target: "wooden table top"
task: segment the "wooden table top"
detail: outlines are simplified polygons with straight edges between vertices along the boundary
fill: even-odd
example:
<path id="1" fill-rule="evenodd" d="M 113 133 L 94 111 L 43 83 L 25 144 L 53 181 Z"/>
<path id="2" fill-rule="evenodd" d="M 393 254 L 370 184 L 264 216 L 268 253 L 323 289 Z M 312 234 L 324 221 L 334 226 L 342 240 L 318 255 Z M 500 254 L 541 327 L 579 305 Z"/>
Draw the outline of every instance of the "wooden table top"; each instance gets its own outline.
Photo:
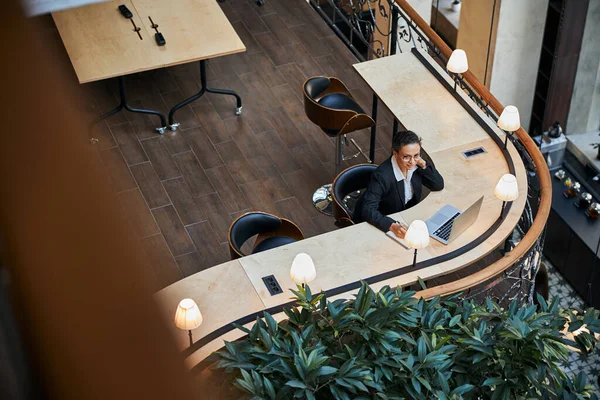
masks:
<path id="1" fill-rule="evenodd" d="M 446 246 L 432 239 L 429 247 L 418 251 L 418 262 L 440 257 L 433 265 L 408 273 L 404 273 L 371 285 L 375 290 L 384 285 L 405 285 L 415 282 L 418 276 L 425 280 L 460 269 L 478 260 L 502 244 L 518 222 L 526 203 L 527 181 L 525 168 L 515 148 L 510 143 L 508 151 L 513 163 L 520 188 L 520 196 L 512 205 L 506 218 L 487 238 L 477 245 L 468 247 L 497 222 L 502 202 L 493 195 L 495 185 L 502 175 L 509 172 L 509 167 L 501 149 L 479 124 L 473 122 L 473 118 L 447 91 L 426 68 L 419 68 L 420 62 L 414 55 L 408 53 L 383 59 L 357 65 L 357 70 L 368 71 L 375 79 L 362 75 L 372 87 L 381 88 L 382 93 L 376 92 L 407 128 L 416 131 L 423 139 L 423 145 L 445 179 L 445 190 L 433 192 L 416 206 L 391 216 L 408 224 L 416 219 L 427 219 L 444 205 L 449 204 L 463 210 L 483 195 L 484 201 L 477 221 L 455 241 Z M 308 253 L 313 259 L 317 269 L 317 277 L 310 285 L 313 292 L 332 289 L 412 264 L 413 251 L 405 249 L 374 227 L 364 223 L 323 234 L 281 247 L 232 261 L 195 274 L 160 291 L 154 297 L 164 306 L 168 317 L 172 320 L 178 300 L 190 296 L 200 300 L 199 306 L 204 315 L 203 325 L 194 332 L 196 340 L 206 332 L 221 328 L 229 316 L 223 316 L 222 301 L 212 301 L 216 296 L 236 303 L 235 316 L 253 314 L 261 305 L 265 309 L 287 303 L 295 285 L 290 278 L 289 271 L 293 258 L 300 252 Z M 232 283 L 227 291 L 217 294 L 216 289 L 203 280 L 204 275 L 218 276 L 220 271 L 238 271 L 241 265 L 244 284 L 234 288 Z M 242 336 L 241 332 L 235 330 L 192 354 L 188 359 L 189 365 L 194 365 L 211 351 L 223 346 L 223 341 Z M 285 292 L 271 297 L 261 278 L 268 275 L 274 275 Z M 466 160 L 460 152 L 483 145 L 487 152 Z M 180 331 L 170 322 L 183 350 L 188 346 L 185 332 Z M 388 75 L 388 84 L 384 86 L 379 78 L 387 71 L 397 71 Z M 397 95 L 387 87 L 394 87 L 404 92 Z M 452 138 L 459 126 L 463 129 L 458 137 Z M 380 73 L 372 65 L 384 65 Z M 348 297 L 355 290 L 349 290 L 341 296 Z M 442 129 L 443 125 L 444 120 L 450 129 Z M 400 65 L 397 69 L 391 64 L 395 61 Z M 188 282 L 197 282 L 192 288 Z M 458 249 L 457 254 L 449 254 Z M 468 98 L 469 104 L 476 107 Z"/>
<path id="2" fill-rule="evenodd" d="M 216 1 L 212 0 L 116 0 L 57 12 L 52 14 L 62 40 L 81 84 L 118 76 L 246 51 L 244 45 Z M 133 29 L 132 23 L 121 15 L 117 8 L 121 4 L 125 4 L 133 14 L 133 20 L 140 29 L 142 41 Z M 149 17 L 158 25 L 158 29 L 166 38 L 166 46 L 157 46 Z"/>

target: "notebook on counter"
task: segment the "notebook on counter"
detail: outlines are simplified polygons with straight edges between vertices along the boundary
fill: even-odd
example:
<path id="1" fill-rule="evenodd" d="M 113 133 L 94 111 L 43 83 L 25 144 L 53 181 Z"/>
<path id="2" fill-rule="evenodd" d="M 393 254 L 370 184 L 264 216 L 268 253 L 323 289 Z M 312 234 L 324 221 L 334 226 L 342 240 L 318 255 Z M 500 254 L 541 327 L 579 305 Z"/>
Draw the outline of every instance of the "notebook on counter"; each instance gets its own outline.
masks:
<path id="1" fill-rule="evenodd" d="M 387 231 L 386 235 L 396 242 L 402 246 L 406 249 L 409 249 L 409 247 L 404 240 L 404 239 L 398 237 L 391 231 Z"/>

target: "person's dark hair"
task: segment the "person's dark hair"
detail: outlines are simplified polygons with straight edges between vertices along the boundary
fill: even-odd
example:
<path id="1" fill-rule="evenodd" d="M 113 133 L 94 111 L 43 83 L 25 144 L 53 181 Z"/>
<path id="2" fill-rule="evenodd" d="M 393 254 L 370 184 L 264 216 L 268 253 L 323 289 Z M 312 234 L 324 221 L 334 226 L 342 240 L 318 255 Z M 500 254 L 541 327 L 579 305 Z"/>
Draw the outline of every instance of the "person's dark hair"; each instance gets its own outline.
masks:
<path id="1" fill-rule="evenodd" d="M 403 147 L 407 145 L 416 144 L 421 145 L 421 138 L 419 138 L 417 134 L 412 131 L 408 130 L 402 130 L 404 131 L 399 131 L 395 134 L 393 138 L 392 145 L 393 150 L 398 151 Z"/>

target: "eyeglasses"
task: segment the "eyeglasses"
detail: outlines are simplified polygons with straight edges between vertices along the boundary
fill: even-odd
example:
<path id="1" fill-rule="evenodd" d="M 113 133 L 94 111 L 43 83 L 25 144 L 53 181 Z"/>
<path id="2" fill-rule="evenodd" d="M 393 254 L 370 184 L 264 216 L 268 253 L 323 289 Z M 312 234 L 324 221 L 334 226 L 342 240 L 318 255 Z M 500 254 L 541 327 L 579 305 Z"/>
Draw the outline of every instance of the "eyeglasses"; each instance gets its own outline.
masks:
<path id="1" fill-rule="evenodd" d="M 421 158 L 420 154 L 416 154 L 418 155 L 410 156 L 411 155 L 406 156 L 402 156 L 401 159 L 405 162 L 410 162 L 412 158 L 416 162 L 418 162 Z"/>

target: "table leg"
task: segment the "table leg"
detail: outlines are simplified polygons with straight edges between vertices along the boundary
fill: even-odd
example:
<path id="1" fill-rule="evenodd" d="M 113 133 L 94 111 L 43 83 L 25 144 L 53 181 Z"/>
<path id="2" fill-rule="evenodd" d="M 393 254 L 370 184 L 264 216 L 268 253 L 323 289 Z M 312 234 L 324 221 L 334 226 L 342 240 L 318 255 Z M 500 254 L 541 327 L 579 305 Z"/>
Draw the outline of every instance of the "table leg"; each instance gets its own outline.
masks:
<path id="1" fill-rule="evenodd" d="M 208 88 L 206 81 L 206 60 L 200 60 L 200 66 L 201 88 L 199 92 L 177 104 L 169 111 L 169 126 L 171 130 L 175 131 L 180 124 L 178 123 L 174 123 L 174 114 L 179 109 L 203 96 L 205 92 L 235 96 L 237 105 L 235 115 L 241 115 L 242 111 L 242 101 L 240 96 L 235 92 L 231 90 L 218 89 Z"/>
<path id="2" fill-rule="evenodd" d="M 127 102 L 127 100 L 124 82 L 124 76 L 118 77 L 120 96 L 120 104 L 114 109 L 104 114 L 93 121 L 91 125 L 93 125 L 104 119 L 113 115 L 123 110 L 124 109 L 131 112 L 155 115 L 159 116 L 161 120 L 161 127 L 155 128 L 159 134 L 163 134 L 166 130 L 167 125 L 165 116 L 161 113 L 157 111 L 152 110 L 132 108 Z"/>
<path id="3" fill-rule="evenodd" d="M 375 163 L 375 150 L 377 122 L 377 118 L 378 98 L 374 93 L 373 97 L 372 108 L 372 118 L 375 122 L 375 125 L 371 129 L 370 146 L 369 157 L 371 163 Z"/>

